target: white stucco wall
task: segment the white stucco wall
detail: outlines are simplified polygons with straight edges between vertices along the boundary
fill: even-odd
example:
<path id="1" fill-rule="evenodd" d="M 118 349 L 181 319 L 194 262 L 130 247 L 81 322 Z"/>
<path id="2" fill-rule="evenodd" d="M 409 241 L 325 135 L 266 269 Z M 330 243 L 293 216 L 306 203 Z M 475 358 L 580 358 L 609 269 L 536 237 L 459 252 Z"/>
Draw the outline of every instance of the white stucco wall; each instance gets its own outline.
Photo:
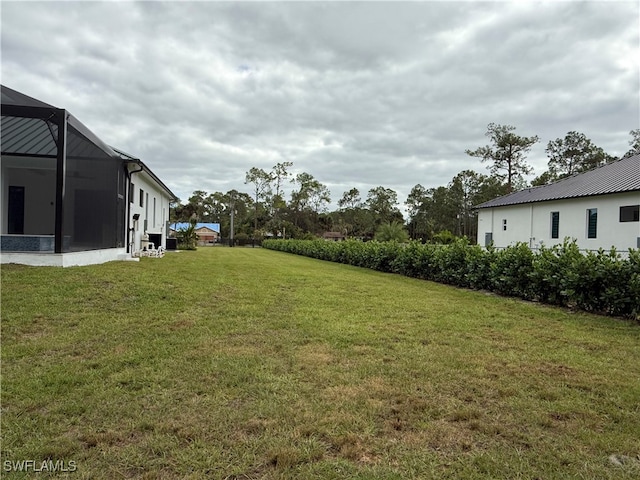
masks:
<path id="1" fill-rule="evenodd" d="M 589 197 L 483 209 L 478 212 L 478 243 L 484 245 L 485 233 L 492 233 L 495 246 L 501 248 L 520 242 L 524 242 L 534 249 L 542 244 L 549 246 L 563 242 L 565 237 L 576 239 L 579 248 L 586 250 L 609 249 L 613 246 L 620 251 L 625 251 L 631 248 L 638 248 L 638 239 L 640 235 L 640 222 L 619 222 L 619 211 L 621 206 L 636 205 L 640 204 L 640 192 L 633 192 Z M 594 239 L 587 238 L 587 210 L 591 208 L 598 208 L 597 235 Z M 560 214 L 558 239 L 551 239 L 551 214 L 554 210 Z M 505 218 L 507 222 L 507 230 L 502 230 L 502 222 Z"/>
<path id="2" fill-rule="evenodd" d="M 130 203 L 130 219 L 129 226 L 134 229 L 132 235 L 134 246 L 133 250 L 139 250 L 144 232 L 145 220 L 148 234 L 162 234 L 162 246 L 166 248 L 166 224 L 169 219 L 169 209 L 170 197 L 145 171 L 131 174 L 131 181 L 134 185 L 133 190 L 133 202 Z M 140 190 L 143 190 L 143 206 L 140 206 Z M 133 218 L 134 214 L 140 214 L 139 221 L 134 222 Z M 130 169 L 134 170 L 133 165 Z"/>

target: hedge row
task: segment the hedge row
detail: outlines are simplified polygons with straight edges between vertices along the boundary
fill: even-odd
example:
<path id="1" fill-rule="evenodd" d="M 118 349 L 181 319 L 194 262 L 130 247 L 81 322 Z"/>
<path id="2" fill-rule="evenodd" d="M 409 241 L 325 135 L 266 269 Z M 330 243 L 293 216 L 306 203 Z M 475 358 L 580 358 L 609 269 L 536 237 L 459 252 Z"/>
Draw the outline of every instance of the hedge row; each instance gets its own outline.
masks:
<path id="1" fill-rule="evenodd" d="M 467 288 L 492 291 L 500 294 L 614 316 L 625 316 L 636 319 L 640 316 L 640 250 L 630 250 L 628 256 L 623 257 L 614 250 L 582 253 L 574 242 L 543 248 L 534 253 L 526 244 L 518 244 L 504 249 L 484 248 L 461 239 L 449 245 L 423 244 L 419 242 L 400 244 L 393 242 L 364 242 L 352 240 L 340 242 L 330 242 L 322 240 L 265 240 L 262 246 L 271 249 L 336 262 L 414 277 Z"/>

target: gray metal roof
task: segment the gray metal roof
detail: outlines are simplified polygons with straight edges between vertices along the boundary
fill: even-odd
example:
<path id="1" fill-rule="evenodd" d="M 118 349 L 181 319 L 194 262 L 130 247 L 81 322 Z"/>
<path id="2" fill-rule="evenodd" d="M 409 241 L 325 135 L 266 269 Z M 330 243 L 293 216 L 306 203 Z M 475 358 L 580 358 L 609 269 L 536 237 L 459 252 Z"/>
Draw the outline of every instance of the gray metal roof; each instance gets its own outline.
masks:
<path id="1" fill-rule="evenodd" d="M 6 114 L 3 109 L 0 124 L 0 150 L 2 155 L 21 157 L 50 158 L 55 159 L 57 154 L 58 125 L 52 121 L 49 112 L 53 113 L 57 108 L 21 93 L 6 86 L 0 85 L 1 106 L 23 107 L 18 113 Z M 137 163 L 176 201 L 176 196 L 141 160 L 133 156 L 106 144 L 66 110 L 67 126 L 67 157 L 94 158 L 104 158 L 105 156 L 124 161 Z M 23 110 L 31 108 L 42 109 L 33 116 L 16 116 L 23 114 Z"/>
<path id="2" fill-rule="evenodd" d="M 135 164 L 139 166 L 159 185 L 169 194 L 173 201 L 178 201 L 179 199 L 151 170 L 143 161 L 136 157 L 114 147 L 111 147 L 118 155 L 127 162 Z"/>
<path id="3" fill-rule="evenodd" d="M 56 111 L 61 111 L 65 112 L 68 127 L 67 152 L 68 157 L 90 157 L 98 158 L 106 156 L 118 158 L 116 153 L 90 130 L 70 113 L 23 94 L 4 85 L 0 85 L 0 93 L 2 110 L 0 146 L 2 155 L 9 155 L 43 157 L 55 157 L 57 152 L 57 124 L 52 119 Z"/>
<path id="4" fill-rule="evenodd" d="M 589 171 L 569 177 L 548 185 L 529 188 L 500 197 L 478 205 L 478 209 L 556 200 L 584 197 L 626 192 L 640 191 L 640 155 L 624 158 Z"/>
<path id="5" fill-rule="evenodd" d="M 14 105 L 35 107 L 48 108 L 55 108 L 53 106 L 17 91 L 3 85 L 0 88 L 1 105 Z"/>
<path id="6" fill-rule="evenodd" d="M 57 148 L 54 138 L 57 138 L 57 125 L 42 119 L 5 116 L 3 115 L 1 119 L 1 149 L 3 154 L 16 154 L 38 156 L 46 156 L 55 157 L 57 153 Z"/>
<path id="7" fill-rule="evenodd" d="M 56 124 L 50 121 L 38 118 L 18 117 L 2 115 L 0 123 L 1 129 L 0 148 L 2 155 L 8 155 L 55 158 L 57 153 L 56 141 L 58 128 Z M 67 140 L 67 154 L 69 158 L 79 157 L 90 158 L 119 157 L 113 150 L 96 137 L 85 126 L 76 121 L 68 123 Z M 69 114 L 69 119 L 75 118 Z"/>

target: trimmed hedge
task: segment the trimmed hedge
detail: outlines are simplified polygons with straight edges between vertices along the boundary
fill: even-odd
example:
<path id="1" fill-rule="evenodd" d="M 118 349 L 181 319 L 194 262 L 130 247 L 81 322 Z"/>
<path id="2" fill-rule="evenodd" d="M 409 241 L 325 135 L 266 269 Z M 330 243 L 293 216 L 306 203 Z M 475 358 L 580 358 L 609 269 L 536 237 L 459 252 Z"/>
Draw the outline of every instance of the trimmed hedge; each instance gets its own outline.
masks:
<path id="1" fill-rule="evenodd" d="M 574 241 L 551 247 L 543 247 L 535 253 L 525 244 L 521 243 L 500 250 L 471 245 L 463 238 L 448 245 L 423 244 L 415 241 L 404 244 L 392 242 L 364 242 L 353 240 L 330 242 L 322 240 L 265 240 L 261 246 L 265 248 L 392 273 L 473 289 L 494 291 L 499 294 L 614 316 L 624 316 L 638 320 L 640 313 L 640 249 L 631 249 L 626 259 L 614 250 L 582 253 Z"/>

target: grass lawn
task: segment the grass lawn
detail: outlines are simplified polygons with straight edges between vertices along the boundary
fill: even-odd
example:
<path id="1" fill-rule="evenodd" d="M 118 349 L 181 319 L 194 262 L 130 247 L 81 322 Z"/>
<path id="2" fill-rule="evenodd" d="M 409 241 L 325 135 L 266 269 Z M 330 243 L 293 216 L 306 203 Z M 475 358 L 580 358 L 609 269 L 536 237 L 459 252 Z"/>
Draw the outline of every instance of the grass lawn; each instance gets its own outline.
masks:
<path id="1" fill-rule="evenodd" d="M 38 469 L 47 459 L 76 471 L 55 473 L 57 477 L 96 479 L 139 478 L 300 479 L 557 478 L 614 479 L 640 477 L 640 326 L 626 321 L 583 314 L 407 278 L 260 249 L 242 248 L 207 248 L 192 252 L 169 253 L 163 258 L 66 269 L 2 266 L 2 478 L 33 478 L 34 473 L 9 473 L 8 463 L 31 459 Z"/>

